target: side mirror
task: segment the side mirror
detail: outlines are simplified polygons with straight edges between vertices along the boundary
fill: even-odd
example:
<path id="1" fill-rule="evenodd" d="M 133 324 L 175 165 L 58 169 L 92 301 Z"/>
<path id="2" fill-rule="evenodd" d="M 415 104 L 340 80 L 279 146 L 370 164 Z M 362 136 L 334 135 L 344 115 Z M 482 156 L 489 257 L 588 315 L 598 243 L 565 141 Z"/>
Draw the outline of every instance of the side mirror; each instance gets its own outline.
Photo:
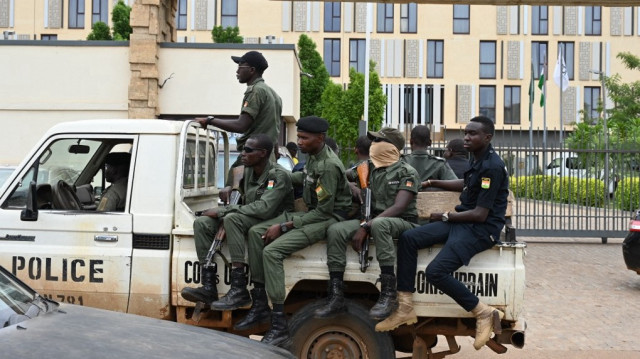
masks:
<path id="1" fill-rule="evenodd" d="M 21 221 L 36 221 L 38 218 L 38 213 L 36 193 L 36 182 L 31 180 L 29 187 L 27 197 L 26 205 L 26 209 L 22 210 L 20 217 Z"/>

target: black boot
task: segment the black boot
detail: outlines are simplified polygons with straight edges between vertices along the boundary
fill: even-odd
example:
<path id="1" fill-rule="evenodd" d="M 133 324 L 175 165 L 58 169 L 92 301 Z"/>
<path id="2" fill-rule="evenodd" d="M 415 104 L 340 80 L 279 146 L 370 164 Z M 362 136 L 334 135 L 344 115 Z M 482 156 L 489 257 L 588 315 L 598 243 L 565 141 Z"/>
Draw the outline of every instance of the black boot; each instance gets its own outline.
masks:
<path id="1" fill-rule="evenodd" d="M 273 311 L 271 319 L 271 326 L 260 342 L 264 343 L 269 344 L 283 348 L 287 350 L 291 349 L 292 341 L 289 332 L 285 314 L 282 312 L 277 312 Z"/>
<path id="2" fill-rule="evenodd" d="M 381 292 L 378 301 L 371 309 L 369 313 L 370 317 L 376 320 L 381 320 L 387 318 L 398 306 L 396 283 L 396 277 L 392 274 L 381 274 L 380 278 L 381 282 Z"/>
<path id="3" fill-rule="evenodd" d="M 216 274 L 213 266 L 207 267 L 203 266 L 201 270 L 201 280 L 202 286 L 197 288 L 185 287 L 181 292 L 181 296 L 186 300 L 193 302 L 203 302 L 208 305 L 219 298 L 216 286 Z"/>
<path id="4" fill-rule="evenodd" d="M 253 302 L 249 311 L 245 318 L 234 325 L 234 330 L 241 331 L 247 330 L 261 324 L 268 323 L 271 316 L 271 311 L 268 302 L 266 291 L 264 287 L 259 288 L 257 287 L 251 290 L 251 295 Z"/>
<path id="5" fill-rule="evenodd" d="M 328 288 L 328 293 L 327 304 L 323 307 L 317 309 L 314 314 L 316 318 L 327 318 L 346 311 L 345 301 L 343 289 L 343 280 L 339 278 L 334 278 L 329 281 Z"/>
<path id="6" fill-rule="evenodd" d="M 248 290 L 247 289 L 247 276 L 244 267 L 233 268 L 230 275 L 231 277 L 231 287 L 227 294 L 215 302 L 211 303 L 211 309 L 220 311 L 227 310 L 234 310 L 251 304 L 251 298 Z"/>

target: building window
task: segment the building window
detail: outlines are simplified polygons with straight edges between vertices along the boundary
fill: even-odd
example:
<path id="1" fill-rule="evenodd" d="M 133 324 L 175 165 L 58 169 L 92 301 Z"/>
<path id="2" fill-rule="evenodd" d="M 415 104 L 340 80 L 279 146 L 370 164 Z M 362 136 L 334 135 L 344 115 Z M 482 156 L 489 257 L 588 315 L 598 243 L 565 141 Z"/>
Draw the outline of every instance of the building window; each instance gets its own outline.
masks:
<path id="1" fill-rule="evenodd" d="M 453 5 L 453 34 L 469 34 L 470 24 L 470 5 Z"/>
<path id="2" fill-rule="evenodd" d="M 443 78 L 443 62 L 444 53 L 443 49 L 444 45 L 444 40 L 428 40 L 427 45 L 427 77 L 432 78 Z"/>
<path id="3" fill-rule="evenodd" d="M 598 110 L 600 98 L 600 87 L 584 87 L 584 113 L 585 121 L 589 119 L 594 119 L 599 118 L 599 112 Z"/>
<path id="4" fill-rule="evenodd" d="M 108 8 L 108 0 L 92 0 L 92 25 L 98 22 L 103 22 L 108 25 L 108 19 L 109 15 Z"/>
<path id="5" fill-rule="evenodd" d="M 481 41 L 480 44 L 480 57 L 479 55 L 480 63 L 479 73 L 481 79 L 489 79 L 487 78 L 496 79 L 496 41 Z"/>
<path id="6" fill-rule="evenodd" d="M 85 9 L 85 0 L 69 0 L 69 23 L 68 27 L 71 29 L 84 29 Z"/>
<path id="7" fill-rule="evenodd" d="M 574 42 L 559 42 L 558 47 L 559 45 L 559 50 L 563 55 L 569 80 L 574 80 Z"/>
<path id="8" fill-rule="evenodd" d="M 326 68 L 330 75 L 335 77 L 340 76 L 340 39 L 325 39 L 324 42 L 324 56 L 323 56 Z"/>
<path id="9" fill-rule="evenodd" d="M 532 35 L 548 35 L 548 6 L 532 6 Z"/>
<path id="10" fill-rule="evenodd" d="M 178 7 L 176 11 L 176 29 L 179 30 L 186 30 L 187 28 L 187 0 L 178 0 Z"/>
<path id="11" fill-rule="evenodd" d="M 602 21 L 601 14 L 601 6 L 586 6 L 585 9 L 586 14 L 585 27 L 585 35 L 601 35 L 601 24 L 602 26 L 601 19 Z"/>
<path id="12" fill-rule="evenodd" d="M 547 62 L 548 55 L 547 48 L 547 42 L 532 42 L 532 57 L 534 72 L 534 78 L 538 79 L 540 75 L 543 70 L 545 65 Z"/>
<path id="13" fill-rule="evenodd" d="M 341 2 L 326 2 L 324 9 L 324 32 L 340 32 L 341 30 L 340 24 L 341 16 Z"/>
<path id="14" fill-rule="evenodd" d="M 520 124 L 520 102 L 521 104 L 520 95 L 520 86 L 505 86 L 504 91 L 504 124 Z"/>
<path id="15" fill-rule="evenodd" d="M 350 68 L 354 68 L 356 71 L 364 74 L 365 70 L 365 39 L 351 39 L 350 41 L 349 60 L 349 64 Z"/>
<path id="16" fill-rule="evenodd" d="M 221 25 L 223 28 L 230 27 L 234 27 L 238 26 L 238 4 L 237 0 L 222 0 L 221 5 Z"/>
<path id="17" fill-rule="evenodd" d="M 400 17 L 401 23 L 400 22 L 401 29 L 399 30 L 403 33 L 417 33 L 417 4 L 413 3 L 408 4 L 401 4 L 400 7 L 401 13 Z"/>
<path id="18" fill-rule="evenodd" d="M 394 22 L 393 24 L 394 16 L 394 4 L 378 4 L 377 9 L 377 33 L 393 33 L 394 27 Z"/>
<path id="19" fill-rule="evenodd" d="M 495 116 L 496 90 L 495 86 L 480 86 L 479 91 L 479 106 L 480 104 L 479 113 L 481 115 L 487 117 L 491 119 L 495 122 Z"/>
<path id="20" fill-rule="evenodd" d="M 42 34 L 41 36 L 41 40 L 57 40 L 57 34 Z"/>

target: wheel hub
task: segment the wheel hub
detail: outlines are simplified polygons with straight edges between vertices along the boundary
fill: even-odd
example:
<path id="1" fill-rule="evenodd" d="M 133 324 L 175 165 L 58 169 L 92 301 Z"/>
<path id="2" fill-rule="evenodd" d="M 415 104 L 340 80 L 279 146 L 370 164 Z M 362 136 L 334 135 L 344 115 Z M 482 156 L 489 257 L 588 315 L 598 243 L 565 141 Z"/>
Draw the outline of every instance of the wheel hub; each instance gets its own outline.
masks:
<path id="1" fill-rule="evenodd" d="M 308 354 L 307 358 L 339 359 L 351 359 L 362 358 L 362 353 L 359 346 L 352 337 L 339 332 L 326 332 L 316 338 L 309 348 Z"/>

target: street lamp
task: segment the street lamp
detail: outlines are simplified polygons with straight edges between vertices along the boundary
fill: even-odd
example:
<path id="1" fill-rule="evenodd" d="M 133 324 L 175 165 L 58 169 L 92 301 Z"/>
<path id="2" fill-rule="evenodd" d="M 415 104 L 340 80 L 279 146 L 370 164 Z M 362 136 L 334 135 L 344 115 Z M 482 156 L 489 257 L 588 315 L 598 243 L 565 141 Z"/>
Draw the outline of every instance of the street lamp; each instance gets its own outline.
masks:
<path id="1" fill-rule="evenodd" d="M 598 75 L 601 83 L 602 93 L 603 117 L 604 134 L 605 148 L 605 169 L 604 178 L 606 194 L 605 199 L 608 200 L 609 196 L 609 155 L 608 136 L 607 115 L 606 98 L 605 77 L 605 73 L 601 71 L 595 70 L 589 70 L 589 72 Z"/>

